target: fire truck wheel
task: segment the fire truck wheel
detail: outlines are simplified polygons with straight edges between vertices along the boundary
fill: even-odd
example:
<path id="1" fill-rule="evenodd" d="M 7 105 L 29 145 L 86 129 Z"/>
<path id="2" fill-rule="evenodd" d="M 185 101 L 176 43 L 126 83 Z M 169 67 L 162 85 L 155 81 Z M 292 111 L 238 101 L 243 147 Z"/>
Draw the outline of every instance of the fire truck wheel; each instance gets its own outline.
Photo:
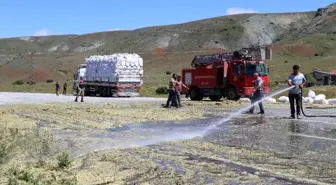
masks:
<path id="1" fill-rule="evenodd" d="M 236 89 L 232 87 L 231 87 L 227 89 L 227 91 L 226 95 L 227 99 L 232 100 L 238 100 L 240 98 L 237 94 Z"/>
<path id="2" fill-rule="evenodd" d="M 192 88 L 190 94 L 190 99 L 193 101 L 197 101 L 198 99 L 198 101 L 203 99 L 203 98 L 200 93 L 198 88 Z"/>
<path id="3" fill-rule="evenodd" d="M 214 101 L 221 101 L 219 100 L 223 97 L 220 95 L 213 95 L 208 97 L 211 99 L 209 100 Z"/>

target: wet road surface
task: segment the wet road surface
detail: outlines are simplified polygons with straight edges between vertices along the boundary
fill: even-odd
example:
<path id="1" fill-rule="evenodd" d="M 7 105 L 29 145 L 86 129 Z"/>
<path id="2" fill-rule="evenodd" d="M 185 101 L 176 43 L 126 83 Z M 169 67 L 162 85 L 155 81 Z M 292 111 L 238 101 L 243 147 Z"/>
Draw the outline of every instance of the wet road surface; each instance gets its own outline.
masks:
<path id="1" fill-rule="evenodd" d="M 55 135 L 61 138 L 63 146 L 73 155 L 82 156 L 91 151 L 118 148 L 125 148 L 126 152 L 154 161 L 163 169 L 174 168 L 176 173 L 184 175 L 189 168 L 194 168 L 188 161 L 207 164 L 229 169 L 239 175 L 233 179 L 224 182 L 228 184 L 255 184 L 250 181 L 244 183 L 243 174 L 249 174 L 257 176 L 259 180 L 253 181 L 263 184 L 335 184 L 336 180 L 336 123 L 335 118 L 305 118 L 298 120 L 288 119 L 288 107 L 273 107 L 267 109 L 267 114 L 263 116 L 255 115 L 242 115 L 227 122 L 206 133 L 208 126 L 214 124 L 236 110 L 220 109 L 223 112 L 209 113 L 209 118 L 203 119 L 186 121 L 182 123 L 170 122 L 152 122 L 135 125 L 128 125 L 115 129 L 101 130 L 73 131 L 55 130 Z M 201 175 L 206 169 L 196 169 L 194 180 L 203 184 L 218 184 L 220 178 L 215 176 Z M 336 109 L 305 109 L 306 113 L 317 115 L 336 114 Z M 141 150 L 147 150 L 142 153 L 131 147 L 142 146 Z M 134 183 L 139 183 L 135 178 Z"/>

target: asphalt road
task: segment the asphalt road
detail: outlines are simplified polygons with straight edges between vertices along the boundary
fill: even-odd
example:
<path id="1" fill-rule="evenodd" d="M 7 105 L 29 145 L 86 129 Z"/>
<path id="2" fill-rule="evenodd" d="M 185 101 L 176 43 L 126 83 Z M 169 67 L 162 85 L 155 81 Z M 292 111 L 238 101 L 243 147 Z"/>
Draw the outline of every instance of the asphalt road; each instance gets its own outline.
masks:
<path id="1" fill-rule="evenodd" d="M 176 156 L 184 156 L 186 161 L 191 159 L 217 166 L 225 165 L 236 171 L 254 174 L 257 172 L 265 175 L 260 177 L 264 180 L 262 184 L 334 184 L 336 180 L 336 123 L 334 118 L 305 118 L 298 120 L 288 119 L 288 107 L 284 106 L 277 107 L 272 105 L 267 107 L 267 112 L 266 116 L 252 115 L 242 115 L 227 122 L 210 131 L 206 132 L 209 127 L 237 110 L 227 109 L 220 116 L 182 122 L 150 122 L 138 125 L 127 125 L 121 128 L 108 130 L 104 132 L 92 130 L 85 134 L 81 134 L 79 139 L 77 132 L 56 133 L 63 138 L 68 138 L 64 145 L 71 146 L 68 151 L 74 155 L 80 156 L 93 151 L 120 148 L 144 147 L 151 151 L 149 156 L 142 156 L 148 158 L 158 155 L 167 155 L 166 160 L 163 156 L 159 159 L 164 161 Z M 336 109 L 306 109 L 307 114 L 336 114 Z M 188 145 L 179 143 L 179 141 L 197 141 L 214 147 L 200 149 L 198 145 Z M 241 148 L 247 153 L 241 158 L 236 158 L 229 153 L 237 150 Z M 172 165 L 180 174 L 183 170 L 177 162 Z M 71 140 L 81 141 L 79 146 Z M 215 177 L 209 183 L 216 183 Z M 266 155 L 260 159 L 259 155 Z M 298 168 L 301 172 L 295 172 Z M 215 157 L 217 161 L 210 157 Z M 268 154 L 259 154 L 264 152 Z"/>
<path id="2" fill-rule="evenodd" d="M 220 168 L 225 165 L 235 171 L 254 174 L 258 172 L 258 176 L 264 180 L 262 184 L 336 184 L 336 119 L 319 117 L 296 120 L 288 119 L 289 115 L 288 106 L 268 105 L 264 116 L 254 115 L 241 115 L 228 121 L 209 131 L 208 128 L 229 116 L 237 110 L 229 107 L 209 110 L 209 116 L 205 119 L 191 120 L 178 123 L 174 122 L 151 122 L 134 125 L 127 125 L 118 129 L 102 130 L 91 129 L 86 132 L 80 131 L 55 131 L 55 135 L 62 140 L 63 147 L 75 156 L 81 156 L 96 150 L 107 150 L 117 148 L 131 148 L 137 146 L 143 147 L 150 151 L 148 155 L 142 157 L 147 158 L 159 155 L 161 156 L 159 165 L 163 168 L 168 167 L 160 163 L 173 157 L 183 156 L 182 161 L 171 163 L 171 167 L 175 168 L 177 173 L 183 174 L 186 169 L 178 166 L 182 163 L 186 164 L 188 160 L 197 161 L 211 165 L 216 165 Z M 39 102 L 39 103 L 64 102 L 70 101 L 74 97 L 58 97 L 46 94 L 42 95 L 21 93 L 0 93 L 0 104 L 27 103 Z M 161 102 L 165 99 L 145 98 L 108 99 L 96 98 L 85 98 L 89 101 L 116 101 L 120 102 L 135 101 L 146 101 Z M 336 115 L 336 107 L 327 109 L 305 109 L 306 113 L 312 115 Z M 217 182 L 216 178 L 206 180 L 209 184 Z M 236 184 L 228 180 L 227 184 Z"/>

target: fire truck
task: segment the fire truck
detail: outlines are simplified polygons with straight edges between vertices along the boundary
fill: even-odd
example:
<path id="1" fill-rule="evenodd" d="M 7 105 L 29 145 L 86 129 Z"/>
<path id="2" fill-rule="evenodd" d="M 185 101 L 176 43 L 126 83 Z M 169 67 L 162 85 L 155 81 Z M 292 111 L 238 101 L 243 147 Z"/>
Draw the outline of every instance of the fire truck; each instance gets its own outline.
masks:
<path id="1" fill-rule="evenodd" d="M 191 63 L 192 68 L 182 69 L 181 75 L 182 81 L 189 89 L 183 88 L 182 93 L 194 101 L 199 101 L 206 97 L 213 101 L 219 101 L 222 97 L 231 100 L 238 100 L 242 97 L 246 97 L 250 98 L 252 96 L 255 80 L 253 76 L 254 73 L 258 73 L 264 82 L 264 93 L 266 94 L 269 92 L 268 79 L 269 68 L 266 67 L 264 61 L 267 59 L 272 60 L 272 49 L 266 46 L 254 45 L 249 46 L 249 47 L 236 51 L 228 53 L 221 53 L 210 55 L 201 55 L 195 56 Z"/>

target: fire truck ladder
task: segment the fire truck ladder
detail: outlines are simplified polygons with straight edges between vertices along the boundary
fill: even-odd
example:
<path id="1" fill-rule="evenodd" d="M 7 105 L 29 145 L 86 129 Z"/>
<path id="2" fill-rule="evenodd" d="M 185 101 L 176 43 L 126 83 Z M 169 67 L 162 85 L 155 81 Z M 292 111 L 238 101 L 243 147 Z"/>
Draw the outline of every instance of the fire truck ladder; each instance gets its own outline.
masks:
<path id="1" fill-rule="evenodd" d="M 195 68 L 204 68 L 209 65 L 212 65 L 217 62 L 222 61 L 231 61 L 233 58 L 233 53 L 220 53 L 222 54 L 206 55 L 201 55 L 195 56 L 191 63 L 191 66 Z"/>

